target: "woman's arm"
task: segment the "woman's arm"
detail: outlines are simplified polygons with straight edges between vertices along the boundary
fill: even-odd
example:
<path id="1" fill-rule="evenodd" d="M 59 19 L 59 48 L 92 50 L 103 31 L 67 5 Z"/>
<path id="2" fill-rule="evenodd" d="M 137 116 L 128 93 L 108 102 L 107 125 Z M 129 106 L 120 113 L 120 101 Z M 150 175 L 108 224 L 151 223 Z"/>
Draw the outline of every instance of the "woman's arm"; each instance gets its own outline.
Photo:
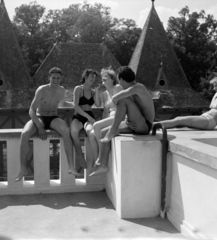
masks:
<path id="1" fill-rule="evenodd" d="M 123 90 L 122 86 L 118 84 L 117 84 L 114 89 L 114 95 Z"/>
<path id="2" fill-rule="evenodd" d="M 97 107 L 100 107 L 101 105 L 100 93 L 99 92 L 100 85 L 96 87 L 94 93 L 94 102 Z"/>
<path id="3" fill-rule="evenodd" d="M 101 107 L 103 107 L 102 119 L 107 118 L 109 114 L 109 110 L 108 109 L 105 105 L 106 101 L 106 91 L 102 92 L 100 96 L 101 100 Z"/>
<path id="4" fill-rule="evenodd" d="M 58 105 L 58 107 L 61 107 L 59 108 L 64 107 L 73 108 L 74 107 L 74 103 L 72 102 L 66 101 L 65 96 L 65 90 L 63 87 L 63 96 Z"/>

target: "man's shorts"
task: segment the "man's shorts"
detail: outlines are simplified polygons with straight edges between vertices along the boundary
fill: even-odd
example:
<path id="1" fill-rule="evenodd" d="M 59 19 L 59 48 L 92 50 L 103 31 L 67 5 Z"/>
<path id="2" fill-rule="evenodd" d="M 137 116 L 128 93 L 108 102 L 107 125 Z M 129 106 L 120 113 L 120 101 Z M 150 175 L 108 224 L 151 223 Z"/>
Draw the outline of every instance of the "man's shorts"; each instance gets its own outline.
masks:
<path id="1" fill-rule="evenodd" d="M 44 129 L 50 129 L 50 125 L 53 119 L 58 118 L 60 117 L 58 116 L 45 116 L 37 115 L 38 118 L 41 119 L 44 124 Z"/>

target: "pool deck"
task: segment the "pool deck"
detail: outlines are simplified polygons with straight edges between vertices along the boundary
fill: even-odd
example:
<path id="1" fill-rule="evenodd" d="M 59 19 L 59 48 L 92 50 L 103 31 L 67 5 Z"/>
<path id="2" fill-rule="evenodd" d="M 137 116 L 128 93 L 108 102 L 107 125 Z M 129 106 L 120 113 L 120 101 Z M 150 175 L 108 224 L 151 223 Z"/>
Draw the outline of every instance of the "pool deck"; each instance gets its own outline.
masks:
<path id="1" fill-rule="evenodd" d="M 185 239 L 167 219 L 163 219 L 159 217 L 142 219 L 120 219 L 114 209 L 112 204 L 108 198 L 105 191 L 98 192 L 75 193 L 55 194 L 16 195 L 0 196 L 0 240 L 21 239 L 96 239 L 153 239 Z"/>
<path id="2" fill-rule="evenodd" d="M 115 210 L 105 191 L 98 192 L 68 193 L 44 194 L 14 195 L 0 196 L 0 240 L 21 239 L 105 239 L 172 239 L 186 239 L 167 219 L 163 219 L 159 217 L 152 218 L 130 219 L 120 219 Z M 168 138 L 170 142 L 169 149 L 193 156 L 196 160 L 213 168 L 217 168 L 216 153 L 216 146 L 213 140 L 217 138 L 217 129 L 210 131 L 202 131 L 186 128 L 167 130 Z M 209 143 L 204 145 L 203 141 L 207 139 Z"/>

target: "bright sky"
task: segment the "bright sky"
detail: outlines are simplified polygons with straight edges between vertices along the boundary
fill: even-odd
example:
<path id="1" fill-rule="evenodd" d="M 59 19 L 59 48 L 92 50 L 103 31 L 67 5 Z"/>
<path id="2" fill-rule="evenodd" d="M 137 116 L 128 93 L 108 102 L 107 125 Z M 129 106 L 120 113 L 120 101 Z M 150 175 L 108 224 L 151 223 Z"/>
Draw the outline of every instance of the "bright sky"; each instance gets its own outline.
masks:
<path id="1" fill-rule="evenodd" d="M 139 27 L 143 27 L 146 19 L 151 8 L 152 4 L 151 0 L 87 0 L 88 3 L 92 3 L 99 2 L 106 6 L 111 7 L 111 15 L 112 17 L 132 19 L 136 21 L 136 22 Z M 177 17 L 179 12 L 183 7 L 188 6 L 190 10 L 190 12 L 203 10 L 207 13 L 214 15 L 215 19 L 217 19 L 217 1 L 215 0 L 155 0 L 154 4 L 157 12 L 159 16 L 165 27 L 167 26 L 168 17 L 172 16 Z M 37 0 L 36 2 L 46 8 L 46 10 L 67 8 L 69 5 L 77 3 L 82 3 L 85 1 L 75 0 Z M 28 4 L 34 0 L 4 0 L 9 16 L 12 20 L 15 12 L 15 8 L 23 4 Z"/>

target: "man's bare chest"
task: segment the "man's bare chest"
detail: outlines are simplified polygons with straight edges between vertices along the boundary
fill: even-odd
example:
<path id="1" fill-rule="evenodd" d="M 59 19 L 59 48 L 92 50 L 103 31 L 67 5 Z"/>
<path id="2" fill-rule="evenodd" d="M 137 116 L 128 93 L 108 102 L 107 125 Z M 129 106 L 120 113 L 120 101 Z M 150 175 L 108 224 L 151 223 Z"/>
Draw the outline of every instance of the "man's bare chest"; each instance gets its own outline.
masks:
<path id="1" fill-rule="evenodd" d="M 58 93 L 54 94 L 47 91 L 46 91 L 44 95 L 41 100 L 41 105 L 54 106 L 58 105 L 58 104 L 60 101 L 62 97 L 61 94 Z"/>

